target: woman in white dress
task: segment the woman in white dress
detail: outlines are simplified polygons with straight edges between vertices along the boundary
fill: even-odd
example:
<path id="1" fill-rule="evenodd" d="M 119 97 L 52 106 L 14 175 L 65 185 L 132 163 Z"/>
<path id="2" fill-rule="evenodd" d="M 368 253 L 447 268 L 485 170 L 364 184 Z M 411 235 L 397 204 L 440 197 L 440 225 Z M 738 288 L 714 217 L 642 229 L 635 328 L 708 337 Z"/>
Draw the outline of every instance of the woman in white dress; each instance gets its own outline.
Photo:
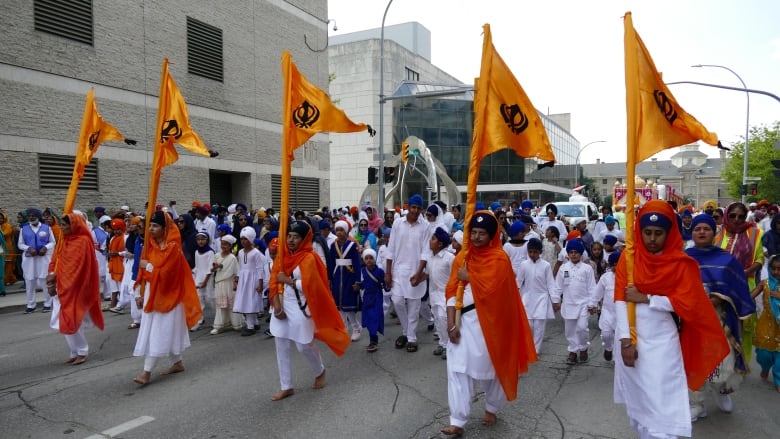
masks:
<path id="1" fill-rule="evenodd" d="M 152 216 L 149 227 L 149 243 L 144 247 L 136 285 L 140 287 L 140 293 L 136 298 L 138 306 L 143 306 L 143 316 L 133 356 L 145 356 L 144 368 L 142 373 L 133 380 L 142 386 L 148 383 L 157 360 L 162 357 L 170 357 L 173 364 L 160 375 L 166 375 L 185 371 L 181 354 L 190 346 L 189 331 L 202 317 L 201 308 L 191 270 L 182 251 L 180 232 L 170 216 L 159 210 Z"/>
<path id="2" fill-rule="evenodd" d="M 287 245 L 282 263 L 274 263 L 269 290 L 269 298 L 272 310 L 270 329 L 275 341 L 281 389 L 270 398 L 276 401 L 293 395 L 291 351 L 294 344 L 310 365 L 315 378 L 313 388 L 320 389 L 325 386 L 325 368 L 318 350 L 313 342 L 315 337 L 325 343 L 338 356 L 343 355 L 351 341 L 328 286 L 327 272 L 322 261 L 313 250 L 311 228 L 306 222 L 296 221 L 289 226 L 286 241 Z M 282 295 L 278 290 L 281 284 L 284 288 Z"/>

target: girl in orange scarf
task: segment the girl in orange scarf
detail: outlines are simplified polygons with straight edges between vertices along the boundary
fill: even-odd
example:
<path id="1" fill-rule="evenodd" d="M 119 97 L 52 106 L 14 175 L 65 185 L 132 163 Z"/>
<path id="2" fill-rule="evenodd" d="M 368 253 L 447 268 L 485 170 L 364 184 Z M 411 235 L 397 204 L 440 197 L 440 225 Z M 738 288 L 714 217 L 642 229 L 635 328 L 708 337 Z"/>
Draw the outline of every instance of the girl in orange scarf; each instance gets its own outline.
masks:
<path id="1" fill-rule="evenodd" d="M 110 278 L 106 285 L 110 290 L 111 296 L 111 300 L 109 308 L 112 312 L 121 312 L 121 309 L 116 308 L 118 302 L 121 283 L 124 275 L 124 256 L 126 235 L 125 237 L 126 223 L 122 219 L 116 218 L 110 221 L 110 225 L 112 232 L 108 247 L 108 270 Z"/>
<path id="2" fill-rule="evenodd" d="M 70 357 L 64 363 L 77 365 L 85 363 L 89 348 L 83 332 L 84 327 L 97 326 L 101 331 L 104 327 L 99 294 L 99 276 L 92 235 L 83 216 L 71 213 L 63 216 L 61 227 L 63 239 L 58 244 L 49 267 L 49 274 L 46 279 L 49 295 L 53 297 L 53 311 L 49 325 L 64 335 L 70 348 Z"/>
<path id="3" fill-rule="evenodd" d="M 3 287 L 15 283 L 17 279 L 14 272 L 16 259 L 15 244 L 13 237 L 13 228 L 8 221 L 8 215 L 4 212 L 0 212 L 0 226 L 5 243 L 6 246 L 4 254 L 4 261 L 3 268 L 4 272 Z M 2 295 L 5 295 L 5 288 L 2 288 Z"/>
<path id="4" fill-rule="evenodd" d="M 448 399 L 450 410 L 450 425 L 441 431 L 447 435 L 463 435 L 463 427 L 469 418 L 473 389 L 472 381 L 479 381 L 486 396 L 486 409 L 482 425 L 493 425 L 496 421 L 496 414 L 507 402 L 515 399 L 517 395 L 518 376 L 526 372 L 529 365 L 538 360 L 532 334 L 520 296 L 511 263 L 501 244 L 498 221 L 491 211 L 481 210 L 474 213 L 467 227 L 471 243 L 467 253 L 461 252 L 456 256 L 446 289 L 448 332 L 450 339 L 447 350 Z M 455 324 L 455 298 L 460 280 L 467 282 L 464 292 L 462 315 L 460 327 Z"/>
<path id="5" fill-rule="evenodd" d="M 682 251 L 682 238 L 675 213 L 669 204 L 661 200 L 653 200 L 644 204 L 637 216 L 634 234 L 635 247 L 633 274 L 633 284 L 628 284 L 626 256 L 621 257 L 616 270 L 615 292 L 616 312 L 618 320 L 616 336 L 621 341 L 621 355 L 616 356 L 614 387 L 615 403 L 625 403 L 632 427 L 643 437 L 655 437 L 661 434 L 672 436 L 691 436 L 691 419 L 687 387 L 696 391 L 730 350 L 719 320 L 702 285 L 697 262 Z M 636 302 L 634 323 L 629 321 L 626 302 Z M 636 331 L 636 346 L 631 340 L 631 331 Z M 674 317 L 679 318 L 679 329 Z"/>
<path id="6" fill-rule="evenodd" d="M 139 308 L 143 307 L 143 315 L 133 356 L 145 356 L 144 371 L 133 381 L 144 386 L 149 382 L 153 369 L 159 357 L 171 357 L 173 365 L 160 374 L 165 375 L 184 371 L 182 356 L 183 351 L 190 346 L 189 331 L 202 317 L 201 308 L 191 270 L 182 251 L 179 229 L 168 214 L 158 210 L 152 217 L 149 226 L 149 243 L 145 245 L 135 286 L 140 288 L 140 293 L 136 298 Z"/>
<path id="7" fill-rule="evenodd" d="M 319 389 L 325 386 L 325 369 L 320 355 L 312 340 L 316 338 L 323 342 L 338 356 L 343 355 L 351 341 L 328 285 L 328 279 L 325 267 L 318 255 L 313 251 L 311 226 L 300 220 L 291 224 L 287 233 L 287 245 L 283 263 L 274 263 L 270 281 L 269 298 L 273 312 L 270 324 L 270 330 L 275 340 L 281 386 L 281 390 L 272 396 L 273 402 L 293 395 L 291 360 L 291 350 L 293 343 L 310 365 L 315 375 L 314 389 Z M 284 294 L 279 294 L 279 284 L 284 285 Z"/>

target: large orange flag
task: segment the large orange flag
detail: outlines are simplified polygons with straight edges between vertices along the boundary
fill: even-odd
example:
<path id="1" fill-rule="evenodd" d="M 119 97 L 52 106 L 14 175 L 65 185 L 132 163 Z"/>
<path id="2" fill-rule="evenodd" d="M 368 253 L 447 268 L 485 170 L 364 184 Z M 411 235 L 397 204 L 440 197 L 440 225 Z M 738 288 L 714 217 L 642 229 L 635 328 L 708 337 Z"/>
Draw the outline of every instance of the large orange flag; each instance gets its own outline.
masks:
<path id="1" fill-rule="evenodd" d="M 285 234 L 287 229 L 289 205 L 289 195 L 291 175 L 291 163 L 295 157 L 293 152 L 315 134 L 321 132 L 333 132 L 346 133 L 367 130 L 372 137 L 375 132 L 370 125 L 352 122 L 344 112 L 333 104 L 328 94 L 318 87 L 312 84 L 300 73 L 292 59 L 290 52 L 285 50 L 282 55 L 282 72 L 284 80 L 282 123 L 283 127 L 281 163 L 282 180 L 281 185 L 281 204 L 279 228 L 280 232 L 279 249 L 276 262 L 281 268 L 286 248 Z"/>
<path id="2" fill-rule="evenodd" d="M 688 144 L 701 140 L 713 146 L 719 146 L 717 136 L 709 131 L 699 122 L 679 105 L 663 81 L 650 55 L 633 26 L 631 12 L 627 12 L 624 17 L 624 37 L 627 131 L 627 199 L 632 200 L 635 189 L 635 168 L 636 164 L 665 149 Z M 634 206 L 626 205 L 627 222 L 625 255 L 627 266 L 628 283 L 633 283 L 634 230 Z M 635 305 L 629 301 L 628 308 L 632 341 L 636 343 L 635 316 Z"/>
<path id="3" fill-rule="evenodd" d="M 474 107 L 475 116 L 468 177 L 465 224 L 468 224 L 476 204 L 476 189 L 478 184 L 480 165 L 483 157 L 502 149 L 511 149 L 520 157 L 541 159 L 551 166 L 555 161 L 554 153 L 543 124 L 534 107 L 519 83 L 493 46 L 489 23 L 482 26 L 484 34 L 480 76 L 476 81 Z M 456 308 L 462 307 L 462 287 L 456 299 Z M 464 251 L 469 251 L 468 233 L 464 233 Z"/>
<path id="4" fill-rule="evenodd" d="M 156 128 L 157 144 L 161 144 L 170 137 L 174 138 L 174 142 L 194 153 L 210 157 L 218 156 L 216 152 L 208 150 L 198 134 L 191 127 L 185 100 L 174 80 L 170 74 L 168 68 L 169 61 L 166 57 L 163 62 L 157 121 Z"/>
<path id="5" fill-rule="evenodd" d="M 79 183 L 83 177 L 85 168 L 90 162 L 103 141 L 121 141 L 125 140 L 121 133 L 109 123 L 105 122 L 98 111 L 94 96 L 94 89 L 90 89 L 87 94 L 75 159 L 73 173 L 69 188 L 65 200 L 63 214 L 72 212 Z M 127 142 L 136 142 L 127 140 Z"/>

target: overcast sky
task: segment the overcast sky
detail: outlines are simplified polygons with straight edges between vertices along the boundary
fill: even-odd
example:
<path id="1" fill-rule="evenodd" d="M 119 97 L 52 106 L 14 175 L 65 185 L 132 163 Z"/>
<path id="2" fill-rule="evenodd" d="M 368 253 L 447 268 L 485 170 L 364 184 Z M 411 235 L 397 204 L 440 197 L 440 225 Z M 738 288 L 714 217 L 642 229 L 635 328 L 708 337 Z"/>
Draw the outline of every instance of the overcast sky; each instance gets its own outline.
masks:
<path id="1" fill-rule="evenodd" d="M 617 0 L 604 1 L 560 0 L 393 0 L 388 12 L 385 26 L 416 20 L 431 31 L 433 64 L 466 83 L 472 83 L 479 72 L 482 42 L 482 24 L 490 23 L 494 44 L 538 110 L 547 113 L 571 113 L 571 132 L 583 145 L 600 139 L 607 142 L 590 145 L 581 155 L 581 163 L 594 163 L 597 158 L 607 162 L 625 161 L 625 92 L 623 50 L 623 14 L 632 11 L 634 25 L 666 81 L 693 81 L 740 87 L 739 79 L 728 71 L 718 68 L 690 68 L 695 64 L 716 64 L 730 67 L 744 80 L 748 88 L 768 91 L 780 96 L 780 0 L 655 0 L 639 1 Z M 670 85 L 671 91 L 684 109 L 717 134 L 726 146 L 745 137 L 746 93 L 694 85 Z M 338 31 L 328 30 L 333 35 L 380 27 L 388 0 L 328 0 L 328 17 L 336 20 Z M 780 101 L 753 93 L 750 98 L 750 126 L 769 124 L 780 119 Z M 702 150 L 715 158 L 718 149 L 702 144 Z M 674 149 L 657 154 L 660 159 L 668 159 Z"/>

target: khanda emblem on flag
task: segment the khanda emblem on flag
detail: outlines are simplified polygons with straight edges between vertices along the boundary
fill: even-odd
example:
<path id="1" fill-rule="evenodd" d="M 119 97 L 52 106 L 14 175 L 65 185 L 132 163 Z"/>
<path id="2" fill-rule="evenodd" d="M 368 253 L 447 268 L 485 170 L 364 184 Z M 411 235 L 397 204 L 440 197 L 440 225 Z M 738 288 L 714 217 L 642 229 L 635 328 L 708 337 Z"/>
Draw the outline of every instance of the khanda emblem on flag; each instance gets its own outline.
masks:
<path id="1" fill-rule="evenodd" d="M 182 131 L 178 123 L 174 118 L 170 120 L 165 120 L 162 127 L 160 143 L 164 143 L 171 135 L 175 139 L 179 139 L 182 135 Z"/>
<path id="2" fill-rule="evenodd" d="M 320 119 L 320 109 L 305 100 L 305 101 L 293 110 L 293 122 L 296 127 L 301 128 L 310 128 Z"/>
<path id="3" fill-rule="evenodd" d="M 88 147 L 90 151 L 94 151 L 97 147 L 98 145 L 98 141 L 100 133 L 100 130 L 97 130 L 90 135 L 88 139 Z"/>
<path id="4" fill-rule="evenodd" d="M 524 131 L 528 127 L 529 121 L 526 115 L 521 110 L 518 104 L 511 105 L 501 104 L 500 108 L 500 112 L 506 124 L 514 134 L 518 135 Z"/>
<path id="5" fill-rule="evenodd" d="M 654 90 L 654 98 L 659 108 L 662 112 L 666 120 L 672 125 L 677 118 L 677 113 L 674 107 L 674 102 L 662 91 L 658 90 Z"/>

